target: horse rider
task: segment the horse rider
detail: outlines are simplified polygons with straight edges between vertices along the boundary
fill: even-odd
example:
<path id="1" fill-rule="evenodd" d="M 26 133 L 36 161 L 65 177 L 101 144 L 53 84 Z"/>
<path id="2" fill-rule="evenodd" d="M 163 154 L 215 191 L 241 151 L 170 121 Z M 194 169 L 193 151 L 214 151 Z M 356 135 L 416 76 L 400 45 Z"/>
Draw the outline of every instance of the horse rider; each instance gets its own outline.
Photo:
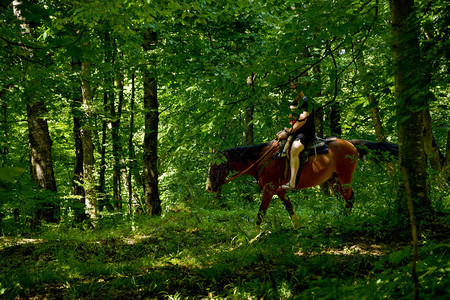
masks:
<path id="1" fill-rule="evenodd" d="M 290 121 L 291 127 L 283 130 L 277 133 L 277 137 L 281 140 L 287 139 L 286 143 L 287 147 L 285 149 L 290 161 L 290 179 L 289 183 L 281 186 L 282 189 L 295 189 L 297 173 L 300 167 L 300 155 L 303 150 L 308 148 L 313 142 L 315 138 L 314 109 L 308 109 L 309 103 L 308 99 L 304 94 L 302 90 L 301 92 L 291 104 L 290 107 L 292 113 L 290 117 Z M 290 150 L 289 151 L 289 143 L 290 144 Z M 298 113 L 298 118 L 296 117 Z"/>

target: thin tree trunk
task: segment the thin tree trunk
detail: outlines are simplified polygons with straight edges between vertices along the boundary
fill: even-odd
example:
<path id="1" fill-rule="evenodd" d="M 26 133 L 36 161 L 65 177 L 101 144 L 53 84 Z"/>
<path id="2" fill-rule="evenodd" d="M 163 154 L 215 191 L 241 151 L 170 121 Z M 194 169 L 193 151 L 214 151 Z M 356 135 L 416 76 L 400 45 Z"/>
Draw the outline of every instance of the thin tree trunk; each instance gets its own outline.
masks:
<path id="1" fill-rule="evenodd" d="M 377 104 L 373 94 L 369 90 L 368 83 L 372 78 L 368 78 L 368 74 L 366 65 L 364 60 L 363 49 L 357 59 L 357 61 L 363 82 L 364 87 L 367 99 L 369 104 L 372 120 L 372 121 L 377 138 L 377 142 L 383 142 L 387 140 L 383 132 L 383 128 L 381 119 L 379 113 L 379 108 Z"/>
<path id="2" fill-rule="evenodd" d="M 100 212 L 106 207 L 108 211 L 113 211 L 113 208 L 108 198 L 108 194 L 106 191 L 106 147 L 107 129 L 107 121 L 105 117 L 103 117 L 102 124 L 102 135 L 100 153 L 99 179 L 98 194 L 98 208 Z M 108 91 L 104 91 L 104 97 L 103 106 L 105 114 L 106 115 L 107 108 L 108 104 Z"/>
<path id="3" fill-rule="evenodd" d="M 83 151 L 83 182 L 85 189 L 85 207 L 87 215 L 95 222 L 98 216 L 97 207 L 97 200 L 94 176 L 94 148 L 92 138 L 91 126 L 90 122 L 92 117 L 91 111 L 92 103 L 92 94 L 89 80 L 90 76 L 90 64 L 87 62 L 82 62 L 81 69 L 81 82 L 83 105 L 83 110 L 84 114 L 83 119 L 84 123 L 81 129 L 81 136 Z"/>
<path id="4" fill-rule="evenodd" d="M 125 167 L 122 155 L 122 148 L 120 142 L 120 135 L 119 137 L 121 115 L 123 102 L 123 76 L 119 73 L 117 82 L 118 96 L 117 113 L 116 111 L 114 98 L 112 98 L 110 102 L 110 106 L 111 122 L 110 122 L 112 142 L 113 168 L 113 205 L 116 211 L 120 211 L 122 208 L 122 199 L 121 192 L 122 194 L 121 184 L 122 172 L 121 170 Z"/>
<path id="5" fill-rule="evenodd" d="M 445 160 L 444 156 L 439 149 L 432 131 L 431 117 L 429 108 L 423 111 L 423 128 L 424 148 L 427 156 L 430 161 L 431 166 L 436 172 L 440 173 Z"/>
<path id="6" fill-rule="evenodd" d="M 106 151 L 108 128 L 108 124 L 111 125 L 111 120 L 107 120 L 112 118 L 111 114 L 111 104 L 114 108 L 114 76 L 112 71 L 106 73 L 106 78 L 104 81 L 103 106 L 104 114 L 102 122 L 102 136 L 100 152 L 100 161 L 98 195 L 98 210 L 102 212 L 105 207 L 109 211 L 113 211 L 114 207 L 109 198 L 109 194 L 106 190 Z M 106 66 L 111 68 L 113 64 L 113 53 L 109 31 L 105 31 L 104 46 L 106 50 L 104 60 Z"/>
<path id="7" fill-rule="evenodd" d="M 340 113 L 340 109 L 339 105 L 336 103 L 330 106 L 330 127 L 332 136 L 340 137 L 342 134 L 342 127 L 340 123 L 341 121 Z"/>
<path id="8" fill-rule="evenodd" d="M 450 178 L 443 173 L 446 157 L 442 153 L 439 148 L 436 142 L 435 137 L 432 130 L 432 121 L 430 111 L 428 107 L 423 113 L 424 130 L 423 132 L 424 146 L 427 157 L 429 159 L 431 167 L 445 180 L 450 184 Z M 434 48 L 435 44 L 437 42 L 433 32 L 423 29 L 424 37 L 427 41 L 426 45 L 422 50 L 422 54 L 425 60 L 433 55 L 427 52 Z M 432 74 L 431 68 L 432 63 L 426 61 L 424 62 L 423 75 L 424 85 L 428 85 L 431 83 L 433 75 Z M 428 90 L 426 91 L 430 99 L 434 99 L 434 95 Z M 449 156 L 449 152 L 446 150 L 447 157 Z"/>
<path id="9" fill-rule="evenodd" d="M 324 138 L 324 119 L 323 121 L 324 116 L 323 109 L 320 109 L 315 111 L 314 115 L 315 129 L 316 135 L 320 138 Z M 319 65 L 318 65 L 313 68 L 313 75 L 316 81 L 316 82 L 320 82 L 321 78 L 320 77 L 321 70 Z M 325 182 L 320 185 L 321 190 L 326 194 L 329 195 L 332 191 L 329 186 L 330 185 L 326 182 Z M 312 95 L 315 97 L 321 97 L 322 93 L 320 87 L 317 90 L 316 94 Z M 319 55 L 314 55 L 315 58 L 318 59 Z"/>
<path id="10" fill-rule="evenodd" d="M 442 173 L 443 177 L 447 180 L 447 183 L 450 179 L 450 129 L 447 134 L 446 152 L 446 156 L 443 164 Z"/>
<path id="11" fill-rule="evenodd" d="M 72 108 L 73 120 L 74 124 L 73 129 L 75 149 L 75 161 L 73 174 L 72 187 L 72 195 L 76 197 L 81 205 L 74 208 L 75 214 L 75 219 L 77 222 L 81 222 L 85 220 L 87 216 L 84 209 L 85 207 L 85 194 L 83 182 L 83 149 L 81 133 L 82 112 L 81 110 L 82 102 L 82 98 L 77 98 L 79 99 L 74 99 L 73 103 L 74 107 Z"/>
<path id="12" fill-rule="evenodd" d="M 386 141 L 386 137 L 383 132 L 383 129 L 381 120 L 379 112 L 380 110 L 375 101 L 374 98 L 373 94 L 368 94 L 367 96 L 370 108 L 371 115 L 373 124 L 377 138 L 378 142 L 382 142 Z"/>
<path id="13" fill-rule="evenodd" d="M 120 139 L 119 134 L 121 113 L 123 101 L 123 79 L 121 79 L 122 75 L 114 68 L 108 75 L 107 83 L 109 92 L 109 119 L 108 126 L 111 131 L 112 155 L 112 167 L 113 171 L 112 178 L 112 183 L 113 193 L 112 204 L 115 211 L 120 211 L 122 207 L 121 186 L 121 161 L 120 157 L 121 153 Z M 115 41 L 110 39 L 108 31 L 105 39 L 107 50 L 106 59 L 114 66 L 116 60 Z M 116 98 L 115 87 L 117 87 L 118 92 L 118 97 L 117 112 L 116 109 Z M 116 72 L 118 72 L 117 84 L 115 86 L 115 80 Z"/>
<path id="14" fill-rule="evenodd" d="M 135 74 L 133 71 L 131 80 L 132 80 L 131 90 L 130 109 L 129 139 L 128 140 L 128 172 L 126 181 L 128 188 L 128 214 L 132 216 L 137 210 L 138 203 L 138 199 L 136 197 L 135 193 L 133 192 L 132 181 L 133 172 L 137 169 L 136 158 L 133 142 L 134 130 L 134 114 L 135 92 Z"/>
<path id="15" fill-rule="evenodd" d="M 0 142 L 1 147 L 0 151 L 1 151 L 2 160 L 0 165 L 5 165 L 7 160 L 7 156 L 9 152 L 8 141 L 8 134 L 7 113 L 7 103 L 6 99 L 1 100 L 4 96 L 13 85 L 14 84 L 8 84 L 0 91 L 1 109 L 1 113 L 2 119 L 0 127 L 1 129 L 1 144 Z"/>
<path id="16" fill-rule="evenodd" d="M 144 94 L 145 124 L 145 130 L 143 150 L 143 171 L 144 201 L 146 205 L 146 210 L 149 215 L 157 215 L 161 213 L 161 202 L 159 196 L 158 186 L 157 151 L 157 146 L 159 115 L 158 106 L 157 89 L 156 66 L 156 62 L 153 58 L 151 61 L 151 70 L 146 69 L 143 74 Z M 145 32 L 143 45 L 144 51 L 149 51 L 155 49 L 157 42 L 157 33 L 149 30 Z"/>
<path id="17" fill-rule="evenodd" d="M 125 159 L 125 155 L 123 150 L 122 143 L 120 137 L 120 133 L 119 133 L 117 139 L 118 145 L 117 143 L 118 157 L 119 159 L 118 164 L 119 168 L 118 169 L 120 180 L 119 184 L 123 187 L 126 195 L 129 195 L 129 187 L 127 183 L 127 165 Z M 120 130 L 120 121 L 122 117 L 122 111 L 124 103 L 124 78 L 123 74 L 119 71 L 118 78 L 118 84 L 117 84 L 119 91 L 119 97 L 117 117 L 118 117 L 118 125 L 117 123 L 118 133 Z M 120 209 L 122 209 L 123 202 L 120 194 Z"/>
<path id="18" fill-rule="evenodd" d="M 1 155 L 2 157 L 0 166 L 1 165 L 6 165 L 7 155 L 9 151 L 8 142 L 8 135 L 7 114 L 7 103 L 6 99 L 3 99 L 1 105 L 1 113 L 2 117 L 1 126 L 1 144 L 0 142 L 1 148 Z"/>
<path id="19" fill-rule="evenodd" d="M 247 85 L 249 89 L 249 94 L 248 101 L 245 105 L 244 112 L 244 119 L 245 127 L 244 136 L 246 145 L 254 145 L 254 125 L 253 125 L 255 105 L 254 103 L 250 103 L 255 94 L 255 74 L 252 72 L 250 76 L 247 77 Z M 249 192 L 244 195 L 245 199 L 249 202 L 253 202 L 254 200 L 251 192 Z"/>
<path id="20" fill-rule="evenodd" d="M 250 145 L 254 144 L 254 134 L 253 117 L 255 105 L 253 103 L 249 104 L 245 104 L 245 127 L 246 129 L 244 134 L 245 138 L 245 143 L 246 145 Z M 255 81 L 255 75 L 253 72 L 247 79 L 247 86 L 252 89 L 250 90 L 252 91 L 248 92 L 254 94 L 255 92 L 254 79 Z"/>

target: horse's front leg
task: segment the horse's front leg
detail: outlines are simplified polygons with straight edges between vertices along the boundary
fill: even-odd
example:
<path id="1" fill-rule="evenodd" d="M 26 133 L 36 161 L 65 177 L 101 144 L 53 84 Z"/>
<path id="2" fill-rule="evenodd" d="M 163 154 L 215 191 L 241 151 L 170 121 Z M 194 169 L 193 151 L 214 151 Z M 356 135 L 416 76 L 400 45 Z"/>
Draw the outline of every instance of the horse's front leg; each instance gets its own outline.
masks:
<path id="1" fill-rule="evenodd" d="M 278 197 L 281 199 L 285 207 L 288 212 L 292 222 L 295 228 L 299 228 L 300 227 L 300 223 L 299 219 L 295 213 L 291 202 L 289 198 L 289 197 L 286 196 L 286 191 L 285 191 L 282 190 L 277 192 Z"/>
<path id="2" fill-rule="evenodd" d="M 258 211 L 257 216 L 256 224 L 259 228 L 260 227 L 263 219 L 269 206 L 274 194 L 273 187 L 268 186 L 266 185 L 263 189 L 262 199 L 260 207 Z"/>

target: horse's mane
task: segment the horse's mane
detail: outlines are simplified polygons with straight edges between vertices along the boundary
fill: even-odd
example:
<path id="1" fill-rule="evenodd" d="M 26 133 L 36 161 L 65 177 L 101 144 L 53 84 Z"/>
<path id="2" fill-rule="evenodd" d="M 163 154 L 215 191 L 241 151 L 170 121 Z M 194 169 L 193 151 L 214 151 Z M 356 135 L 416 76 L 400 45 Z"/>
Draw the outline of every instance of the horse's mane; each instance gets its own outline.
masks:
<path id="1" fill-rule="evenodd" d="M 265 147 L 269 146 L 270 142 L 268 143 L 264 143 L 255 145 L 245 146 L 241 146 L 227 149 L 223 152 L 228 158 L 230 160 L 237 161 L 235 160 L 246 161 L 255 161 L 259 159 L 261 155 L 261 150 Z"/>

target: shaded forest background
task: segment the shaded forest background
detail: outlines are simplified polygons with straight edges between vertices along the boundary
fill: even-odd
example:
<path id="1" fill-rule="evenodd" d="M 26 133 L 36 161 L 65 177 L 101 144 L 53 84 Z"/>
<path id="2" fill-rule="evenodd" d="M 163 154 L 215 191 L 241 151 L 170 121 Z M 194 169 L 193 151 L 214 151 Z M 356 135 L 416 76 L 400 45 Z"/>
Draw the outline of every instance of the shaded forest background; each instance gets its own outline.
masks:
<path id="1" fill-rule="evenodd" d="M 299 210 L 307 232 L 300 235 L 284 231 L 288 216 L 278 212 L 277 204 L 268 213 L 267 227 L 295 245 L 319 231 L 324 247 L 345 243 L 343 236 L 368 236 L 384 239 L 402 229 L 409 233 L 410 219 L 416 221 L 421 246 L 426 239 L 424 231 L 437 238 L 430 251 L 442 256 L 418 271 L 438 279 L 427 291 L 431 296 L 448 295 L 448 244 L 448 235 L 435 228 L 448 228 L 450 162 L 449 97 L 449 70 L 450 10 L 446 1 L 369 0 L 317 1 L 123 1 L 45 1 L 2 2 L 0 33 L 0 234 L 5 237 L 2 254 L 17 260 L 7 245 L 11 237 L 32 237 L 46 231 L 44 254 L 59 240 L 67 241 L 60 246 L 70 248 L 73 242 L 62 231 L 76 228 L 95 232 L 88 239 L 101 238 L 101 245 L 127 251 L 127 245 L 96 233 L 118 224 L 141 236 L 152 236 L 149 243 L 162 243 L 163 255 L 177 252 L 168 241 L 175 239 L 171 234 L 153 231 L 150 225 L 180 233 L 210 232 L 218 222 L 226 229 L 219 237 L 203 236 L 212 246 L 227 241 L 231 250 L 245 244 L 227 263 L 223 259 L 207 274 L 194 268 L 182 270 L 206 285 L 214 279 L 222 290 L 229 266 L 243 253 L 252 252 L 249 270 L 257 271 L 259 255 L 269 255 L 261 246 L 250 247 L 251 234 L 244 229 L 232 236 L 232 222 L 254 224 L 260 193 L 250 178 L 241 178 L 225 186 L 221 202 L 208 207 L 213 198 L 204 191 L 208 165 L 214 158 L 212 148 L 221 149 L 270 141 L 287 122 L 286 113 L 295 89 L 300 89 L 323 109 L 316 118 L 318 136 L 399 143 L 400 155 L 389 164 L 360 163 L 355 183 L 355 211 L 353 216 L 343 216 L 342 202 L 316 189 L 293 195 L 294 208 Z M 403 263 L 411 249 L 392 246 L 389 250 L 397 254 L 385 260 L 390 267 Z M 23 296 L 30 292 L 3 278 L 0 295 L 9 291 Z M 288 245 L 271 235 L 261 241 L 281 250 Z M 131 245 L 138 245 L 136 256 L 144 249 L 153 252 L 142 238 L 133 238 Z M 177 294 L 160 287 L 145 292 L 165 297 Z M 323 221 L 340 232 L 338 240 L 328 237 L 328 225 L 320 225 Z M 317 244 L 303 244 L 304 253 L 315 253 Z M 255 285 L 249 288 L 250 296 L 265 296 Z M 283 274 L 290 276 L 301 271 L 289 265 Z M 304 290 L 291 281 L 286 288 L 297 291 Z M 103 279 L 116 274 L 114 269 L 100 274 Z M 83 297 L 90 292 L 76 290 L 73 297 Z M 163 272 L 169 279 L 176 272 L 170 268 Z M 132 238 L 121 231 L 108 234 Z M 282 297 L 279 286 L 272 296 Z M 189 235 L 187 243 L 200 243 Z M 296 260 L 291 252 L 287 249 L 285 255 Z M 310 261 L 305 270 L 317 267 Z M 314 275 L 305 281 L 318 282 Z M 201 287 L 197 294 L 208 295 Z M 394 289 L 384 293 L 404 293 Z M 403 236 L 406 248 L 410 238 Z M 65 274 L 71 281 L 73 274 Z"/>

